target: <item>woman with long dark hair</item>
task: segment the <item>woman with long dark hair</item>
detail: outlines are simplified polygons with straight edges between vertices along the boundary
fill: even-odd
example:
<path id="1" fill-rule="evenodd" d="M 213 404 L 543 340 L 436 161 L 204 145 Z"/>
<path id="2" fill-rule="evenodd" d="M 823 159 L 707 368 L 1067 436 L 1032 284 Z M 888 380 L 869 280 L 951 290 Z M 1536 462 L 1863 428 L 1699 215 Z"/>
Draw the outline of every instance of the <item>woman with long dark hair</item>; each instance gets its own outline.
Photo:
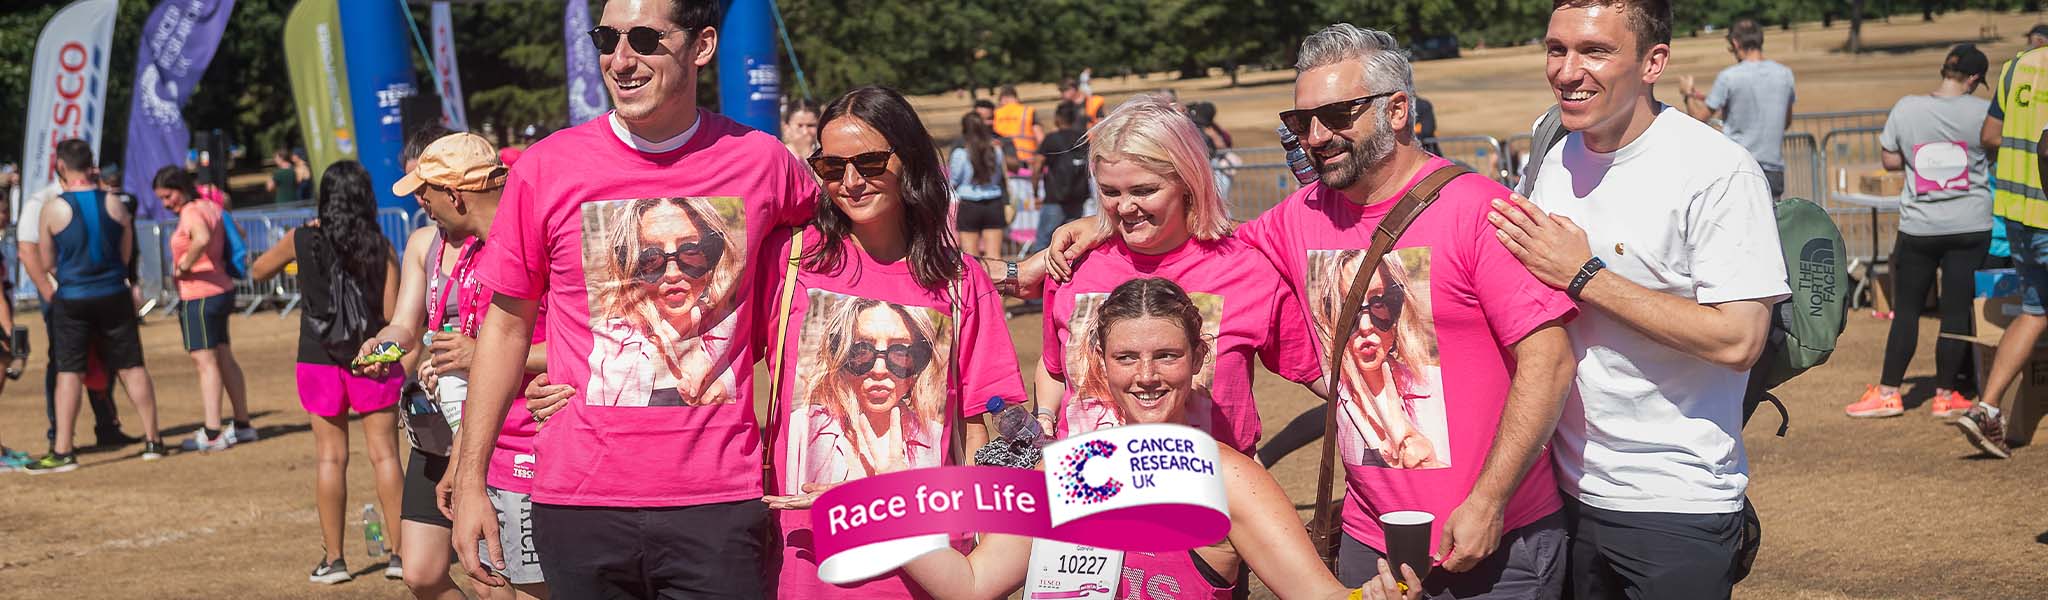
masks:
<path id="1" fill-rule="evenodd" d="M 949 157 L 949 181 L 959 202 L 956 222 L 959 238 L 959 247 L 973 255 L 992 258 L 1001 256 L 1001 243 L 1007 221 L 1002 200 L 1005 180 L 1002 168 L 1005 158 L 1003 151 L 996 145 L 996 137 L 990 125 L 976 113 L 970 112 L 962 117 L 963 146 L 953 149 Z"/>
<path id="2" fill-rule="evenodd" d="M 329 585 L 353 578 L 343 559 L 348 451 L 348 412 L 352 409 L 362 416 L 389 548 L 399 548 L 402 478 L 398 457 L 396 404 L 404 377 L 391 371 L 380 377 L 361 376 L 349 368 L 359 346 L 389 321 L 400 283 L 395 252 L 376 224 L 375 196 L 368 172 L 356 161 L 341 161 L 324 170 L 317 195 L 317 224 L 290 231 L 252 264 L 252 279 L 262 281 L 278 273 L 289 263 L 297 261 L 303 298 L 296 376 L 301 405 L 311 414 L 318 458 L 316 495 L 324 555 L 308 580 Z"/>
<path id="3" fill-rule="evenodd" d="M 829 201 L 818 202 L 812 227 L 771 240 L 771 277 L 762 283 L 777 306 L 757 325 L 756 342 L 769 348 L 775 394 L 770 442 L 774 470 L 765 502 L 778 511 L 782 564 L 778 578 L 781 597 L 824 597 L 853 591 L 820 583 L 811 542 L 809 506 L 821 492 L 846 481 L 899 470 L 941 466 L 987 441 L 978 418 L 995 398 L 1003 404 L 1021 403 L 1025 396 L 999 295 L 985 272 L 972 266 L 947 231 L 948 185 L 933 142 L 910 104 L 894 90 L 864 86 L 832 102 L 821 115 L 820 150 L 809 159 Z M 910 598 L 915 587 L 895 572 L 857 586 L 859 597 Z"/>

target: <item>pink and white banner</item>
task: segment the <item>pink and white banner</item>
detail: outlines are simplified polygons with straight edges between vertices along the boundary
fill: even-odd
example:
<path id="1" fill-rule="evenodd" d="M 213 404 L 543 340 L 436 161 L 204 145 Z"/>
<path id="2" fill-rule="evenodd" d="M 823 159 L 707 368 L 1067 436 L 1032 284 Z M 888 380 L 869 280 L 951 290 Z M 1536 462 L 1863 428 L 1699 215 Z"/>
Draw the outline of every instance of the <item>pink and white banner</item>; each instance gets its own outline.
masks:
<path id="1" fill-rule="evenodd" d="M 1175 552 L 1212 544 L 1229 534 L 1227 498 L 1219 475 L 1217 442 L 1199 430 L 1179 425 L 1147 424 L 1102 430 L 1056 442 L 1044 448 L 1045 471 L 980 466 L 917 469 L 854 480 L 825 492 L 811 508 L 821 580 L 835 584 L 858 582 L 889 572 L 925 553 L 947 547 L 949 533 L 1004 533 L 1123 551 Z"/>
<path id="2" fill-rule="evenodd" d="M 449 2 L 437 1 L 430 6 L 430 25 L 432 33 L 432 60 L 437 82 L 441 86 L 438 91 L 443 111 L 443 125 L 454 131 L 467 131 L 464 96 L 453 42 Z"/>

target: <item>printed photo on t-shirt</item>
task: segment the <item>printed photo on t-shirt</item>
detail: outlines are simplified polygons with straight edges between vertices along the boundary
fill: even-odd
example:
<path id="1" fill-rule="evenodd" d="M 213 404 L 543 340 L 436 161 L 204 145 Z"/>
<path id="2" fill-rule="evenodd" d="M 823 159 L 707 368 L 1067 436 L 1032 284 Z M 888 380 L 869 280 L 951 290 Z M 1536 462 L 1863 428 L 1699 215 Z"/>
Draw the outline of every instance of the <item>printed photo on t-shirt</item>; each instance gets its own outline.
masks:
<path id="1" fill-rule="evenodd" d="M 583 253 L 593 345 L 590 380 L 584 394 L 586 404 L 604 406 L 703 406 L 735 403 L 737 394 L 733 364 L 740 347 L 735 341 L 747 242 L 741 198 L 671 197 L 594 202 L 582 205 Z"/>
<path id="2" fill-rule="evenodd" d="M 1063 365 L 1069 394 L 1060 412 L 1056 436 L 1063 438 L 1127 424 L 1118 410 L 1114 394 L 1107 382 L 1105 359 L 1095 342 L 1099 335 L 1099 309 L 1109 293 L 1085 293 L 1074 295 L 1075 307 L 1067 323 L 1071 337 L 1064 350 Z M 1211 347 L 1194 379 L 1195 392 L 1184 409 L 1190 425 L 1216 436 L 1228 433 L 1215 431 L 1214 402 L 1211 393 L 1216 352 L 1214 348 L 1225 298 L 1219 295 L 1191 291 L 1188 295 L 1202 313 L 1202 338 Z"/>
<path id="3" fill-rule="evenodd" d="M 788 424 L 785 453 L 790 468 L 783 475 L 787 490 L 798 494 L 805 483 L 833 484 L 906 469 L 942 466 L 945 457 L 948 378 L 951 369 L 953 334 L 952 319 L 941 311 L 812 289 L 808 294 L 809 308 L 800 332 L 794 393 L 783 422 Z"/>
<path id="4" fill-rule="evenodd" d="M 1312 320 L 1324 366 L 1329 364 L 1333 345 L 1340 347 L 1339 450 L 1346 465 L 1409 469 L 1447 468 L 1452 464 L 1434 318 L 1431 309 L 1431 250 L 1425 247 L 1398 249 L 1385 255 L 1368 285 L 1353 333 L 1341 344 L 1332 344 L 1346 291 L 1365 258 L 1366 250 L 1309 250 L 1307 292 Z"/>

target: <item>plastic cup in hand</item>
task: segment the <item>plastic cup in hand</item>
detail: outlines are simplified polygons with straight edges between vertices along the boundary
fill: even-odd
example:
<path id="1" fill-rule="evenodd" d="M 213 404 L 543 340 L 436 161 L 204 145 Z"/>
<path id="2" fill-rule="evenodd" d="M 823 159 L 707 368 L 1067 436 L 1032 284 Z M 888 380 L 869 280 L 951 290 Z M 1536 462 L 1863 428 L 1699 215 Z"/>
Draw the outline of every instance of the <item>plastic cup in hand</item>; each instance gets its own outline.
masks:
<path id="1" fill-rule="evenodd" d="M 1420 511 L 1397 511 L 1381 515 L 1379 519 L 1383 530 L 1388 560 L 1395 579 L 1400 582 L 1404 578 L 1400 570 L 1400 565 L 1406 565 L 1415 572 L 1418 578 L 1427 577 L 1431 565 L 1430 548 L 1431 526 L 1435 518 L 1431 513 Z"/>

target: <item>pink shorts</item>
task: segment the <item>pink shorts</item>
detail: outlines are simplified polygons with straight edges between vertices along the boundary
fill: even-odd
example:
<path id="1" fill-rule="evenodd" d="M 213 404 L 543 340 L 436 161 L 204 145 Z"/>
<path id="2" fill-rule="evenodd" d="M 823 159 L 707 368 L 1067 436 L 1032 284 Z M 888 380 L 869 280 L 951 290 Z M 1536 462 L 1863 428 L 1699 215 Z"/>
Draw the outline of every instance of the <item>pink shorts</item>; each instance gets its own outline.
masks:
<path id="1" fill-rule="evenodd" d="M 350 408 L 361 415 L 386 409 L 397 404 L 404 381 L 402 376 L 394 371 L 379 379 L 357 376 L 342 366 L 296 363 L 296 381 L 302 407 L 309 413 L 324 417 L 343 416 Z"/>

